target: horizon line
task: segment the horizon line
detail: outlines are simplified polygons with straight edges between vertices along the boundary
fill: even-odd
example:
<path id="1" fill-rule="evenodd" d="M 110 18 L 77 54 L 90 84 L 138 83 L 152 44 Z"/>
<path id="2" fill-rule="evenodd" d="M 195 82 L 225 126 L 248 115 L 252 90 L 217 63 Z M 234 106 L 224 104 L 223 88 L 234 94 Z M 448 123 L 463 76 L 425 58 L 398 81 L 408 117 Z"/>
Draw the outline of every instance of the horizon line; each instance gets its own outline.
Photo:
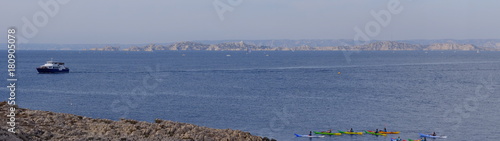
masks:
<path id="1" fill-rule="evenodd" d="M 187 42 L 191 42 L 210 41 L 257 41 L 261 41 L 270 40 L 268 41 L 277 40 L 350 40 L 355 41 L 352 39 L 223 39 L 219 40 L 191 40 L 175 41 L 159 42 L 151 43 L 153 42 L 147 43 L 35 43 L 15 43 L 18 44 L 67 44 L 65 45 L 73 44 L 83 44 L 106 45 L 122 45 L 141 44 L 163 44 L 168 43 Z M 495 38 L 491 38 L 489 39 L 413 39 L 393 40 L 373 40 L 365 41 L 363 42 L 382 41 L 405 41 L 430 40 L 500 40 L 500 38 L 494 39 Z M 7 44 L 7 42 L 0 42 L 0 44 Z"/>

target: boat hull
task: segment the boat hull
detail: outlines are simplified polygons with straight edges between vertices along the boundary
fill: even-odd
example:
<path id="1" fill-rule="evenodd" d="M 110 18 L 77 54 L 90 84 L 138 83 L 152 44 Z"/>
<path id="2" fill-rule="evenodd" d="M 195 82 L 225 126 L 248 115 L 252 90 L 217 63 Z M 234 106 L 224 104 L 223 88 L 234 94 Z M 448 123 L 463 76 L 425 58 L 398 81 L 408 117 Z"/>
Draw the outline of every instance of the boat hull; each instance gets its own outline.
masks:
<path id="1" fill-rule="evenodd" d="M 49 69 L 41 68 L 37 68 L 38 73 L 69 73 L 69 69 L 60 69 L 62 70 L 58 69 Z"/>

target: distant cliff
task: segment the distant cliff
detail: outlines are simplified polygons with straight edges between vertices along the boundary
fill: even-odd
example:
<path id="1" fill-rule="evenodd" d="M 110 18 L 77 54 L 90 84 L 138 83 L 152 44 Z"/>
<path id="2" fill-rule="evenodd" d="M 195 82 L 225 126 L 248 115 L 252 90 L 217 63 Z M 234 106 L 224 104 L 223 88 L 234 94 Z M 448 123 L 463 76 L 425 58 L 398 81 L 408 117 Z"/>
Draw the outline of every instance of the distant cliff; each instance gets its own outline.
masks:
<path id="1" fill-rule="evenodd" d="M 380 41 L 382 42 L 378 42 L 370 43 L 366 45 L 355 46 L 347 47 L 346 50 L 379 50 L 383 51 L 388 50 L 422 50 L 423 48 L 423 46 L 421 45 L 405 43 L 400 42 L 388 41 Z"/>
<path id="2" fill-rule="evenodd" d="M 365 45 L 347 47 L 346 50 L 374 50 L 387 51 L 408 50 L 459 50 L 463 51 L 484 50 L 489 50 L 486 48 L 480 48 L 475 46 L 471 44 L 467 44 L 447 43 L 437 43 L 429 45 L 425 45 L 413 44 L 399 42 L 389 41 L 379 41 L 381 42 L 376 42 Z"/>
<path id="3" fill-rule="evenodd" d="M 471 44 L 449 43 L 436 43 L 428 45 L 414 44 L 402 42 L 390 41 L 385 41 L 373 42 L 368 44 L 362 45 L 341 46 L 321 47 L 311 47 L 307 45 L 300 46 L 287 48 L 288 47 L 281 47 L 259 46 L 252 44 L 248 44 L 242 41 L 240 42 L 233 42 L 213 44 L 206 44 L 195 42 L 191 42 L 188 41 L 184 42 L 178 42 L 173 44 L 167 45 L 161 45 L 151 44 L 141 47 L 133 46 L 122 51 L 144 51 L 167 50 L 191 50 L 214 51 L 246 51 L 250 50 L 259 51 L 325 51 L 348 50 L 384 51 L 412 50 L 457 50 L 466 51 L 477 50 L 500 51 L 500 48 L 490 47 L 479 47 Z M 102 48 L 93 48 L 88 50 L 105 51 L 118 51 L 120 47 L 108 47 L 110 46 Z"/>
<path id="4" fill-rule="evenodd" d="M 125 51 L 145 51 L 166 50 L 198 50 L 217 51 L 234 51 L 255 50 L 275 50 L 277 49 L 266 46 L 259 46 L 243 43 L 245 42 L 236 42 L 226 43 L 212 44 L 212 45 L 186 41 L 187 42 L 179 42 L 169 45 L 160 45 L 150 44 L 146 46 L 140 47 L 135 46 L 125 49 L 122 50 Z"/>
<path id="5" fill-rule="evenodd" d="M 275 50 L 293 50 L 298 47 L 312 47 L 310 48 L 320 47 L 319 50 L 326 50 L 337 49 L 337 47 L 342 47 L 358 45 L 357 42 L 351 39 L 275 39 L 271 40 L 205 40 L 191 41 L 193 42 L 208 45 L 212 45 L 224 43 L 237 43 L 243 41 L 245 44 L 259 46 L 269 46 L 267 47 L 278 48 Z M 122 46 L 122 50 L 138 51 L 148 44 L 121 44 L 117 43 L 111 44 L 43 44 L 29 43 L 23 44 L 21 42 L 18 49 L 23 50 L 88 50 L 91 48 L 101 48 L 107 46 L 118 47 Z M 462 39 L 458 40 L 454 39 L 427 39 L 425 40 L 396 40 L 396 42 L 420 45 L 427 46 L 438 43 L 466 44 L 470 44 L 475 46 L 481 48 L 488 50 L 492 50 L 500 49 L 500 39 Z M 155 43 L 156 46 L 168 46 L 177 42 L 171 42 L 167 41 L 160 43 Z M 381 42 L 377 40 L 373 40 L 365 43 Z M 8 45 L 5 43 L 0 43 L 0 45 Z M 324 47 L 330 48 L 332 49 L 321 49 Z"/>
<path id="6" fill-rule="evenodd" d="M 484 50 L 484 49 L 476 47 L 476 46 L 469 44 L 463 44 L 445 43 L 437 43 L 435 44 L 430 45 L 427 47 L 423 49 L 426 50 L 461 50 L 465 51 L 476 50 Z"/>

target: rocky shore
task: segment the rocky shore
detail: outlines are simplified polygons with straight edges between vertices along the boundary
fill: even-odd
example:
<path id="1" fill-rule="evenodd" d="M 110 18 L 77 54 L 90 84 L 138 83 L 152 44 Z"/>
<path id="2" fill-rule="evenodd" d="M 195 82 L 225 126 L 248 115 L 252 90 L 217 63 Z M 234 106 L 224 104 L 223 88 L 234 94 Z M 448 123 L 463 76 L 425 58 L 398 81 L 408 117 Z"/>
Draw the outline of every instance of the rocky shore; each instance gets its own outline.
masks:
<path id="1" fill-rule="evenodd" d="M 227 129 L 216 129 L 185 123 L 156 119 L 154 123 L 127 119 L 123 119 L 116 121 L 105 119 L 95 119 L 76 115 L 61 113 L 57 113 L 46 111 L 33 110 L 16 107 L 16 134 L 7 131 L 7 110 L 10 106 L 5 102 L 0 103 L 2 121 L 0 131 L 0 140 L 14 141 L 29 140 L 39 140 L 90 141 L 94 140 L 105 141 L 133 141 L 142 140 L 165 141 L 256 141 L 269 140 L 268 138 L 251 135 L 250 133 L 237 130 Z"/>

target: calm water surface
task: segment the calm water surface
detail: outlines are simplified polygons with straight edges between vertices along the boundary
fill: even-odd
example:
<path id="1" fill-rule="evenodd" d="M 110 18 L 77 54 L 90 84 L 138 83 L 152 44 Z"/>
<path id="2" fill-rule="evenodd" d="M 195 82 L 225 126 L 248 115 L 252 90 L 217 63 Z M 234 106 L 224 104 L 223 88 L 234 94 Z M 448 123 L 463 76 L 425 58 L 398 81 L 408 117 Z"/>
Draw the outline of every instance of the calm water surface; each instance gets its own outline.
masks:
<path id="1" fill-rule="evenodd" d="M 348 58 L 344 52 L 255 52 L 248 54 L 241 52 L 104 52 L 69 51 L 18 51 L 18 103 L 21 107 L 82 115 L 89 117 L 113 119 L 126 118 L 153 122 L 155 118 L 191 123 L 214 128 L 228 128 L 248 131 L 255 135 L 271 137 L 280 140 L 310 140 L 303 138 L 294 138 L 294 133 L 307 134 L 311 131 L 353 129 L 357 131 L 380 129 L 386 127 L 392 131 L 402 131 L 400 135 L 391 135 L 380 137 L 370 135 L 354 136 L 349 135 L 333 136 L 311 140 L 386 141 L 393 137 L 417 139 L 419 133 L 429 133 L 435 131 L 439 134 L 447 135 L 449 141 L 470 140 L 495 140 L 499 138 L 500 112 L 499 80 L 500 72 L 500 52 L 442 52 L 404 51 L 392 52 L 376 51 L 348 52 Z M 51 59 L 64 62 L 72 71 L 67 74 L 37 74 L 36 67 Z M 7 93 L 7 89 L 3 88 L 1 93 Z M 1 75 L 6 76 L 6 71 L 2 71 Z"/>

